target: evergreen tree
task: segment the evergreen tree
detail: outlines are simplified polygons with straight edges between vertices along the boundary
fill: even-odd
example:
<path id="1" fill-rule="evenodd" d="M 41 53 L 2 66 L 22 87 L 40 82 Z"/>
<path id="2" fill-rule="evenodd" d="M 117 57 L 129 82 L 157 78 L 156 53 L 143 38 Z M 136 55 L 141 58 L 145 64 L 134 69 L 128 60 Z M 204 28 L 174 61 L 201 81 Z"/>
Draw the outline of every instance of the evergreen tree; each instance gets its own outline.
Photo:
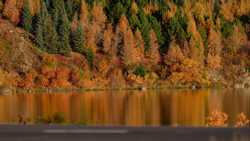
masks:
<path id="1" fill-rule="evenodd" d="M 64 1 L 60 0 L 59 0 L 57 4 L 58 4 L 56 11 L 58 12 L 57 23 L 56 22 L 57 27 L 58 38 L 59 44 L 59 48 L 58 53 L 65 55 L 68 55 L 70 51 L 71 48 L 70 47 L 69 39 L 70 31 L 70 25 L 67 14 L 66 13 Z M 57 21 L 53 21 L 55 22 Z M 58 18 L 59 17 L 61 18 Z"/>
<path id="2" fill-rule="evenodd" d="M 25 0 L 24 2 L 22 14 L 22 23 L 21 21 L 22 26 L 26 31 L 31 32 L 32 30 L 32 16 L 30 10 L 29 4 L 29 0 Z"/>
<path id="3" fill-rule="evenodd" d="M 45 2 L 42 2 L 41 9 L 41 10 L 36 20 L 36 27 L 35 32 L 36 42 L 39 47 L 40 48 L 50 53 L 57 53 L 58 49 L 58 41 L 57 34 L 54 24 L 53 26 L 53 22 L 48 12 Z"/>
<path id="4" fill-rule="evenodd" d="M 58 36 L 54 25 L 52 20 L 50 16 L 48 16 L 47 18 L 46 16 L 44 27 L 43 34 L 44 32 L 44 37 L 45 47 L 48 53 L 54 53 L 52 54 L 58 53 L 59 48 L 58 43 Z"/>
<path id="5" fill-rule="evenodd" d="M 84 37 L 83 33 L 83 29 L 81 25 L 79 23 L 76 30 L 71 32 L 71 44 L 72 50 L 79 53 L 83 53 L 84 49 L 83 46 L 84 48 L 84 40 L 83 35 Z"/>
<path id="6" fill-rule="evenodd" d="M 46 50 L 45 46 L 44 37 L 44 25 L 45 21 L 44 23 L 46 17 L 48 16 L 48 12 L 46 6 L 44 2 L 42 2 L 41 9 L 35 20 L 36 24 L 35 22 L 35 41 L 39 48 L 43 49 L 41 50 Z"/>

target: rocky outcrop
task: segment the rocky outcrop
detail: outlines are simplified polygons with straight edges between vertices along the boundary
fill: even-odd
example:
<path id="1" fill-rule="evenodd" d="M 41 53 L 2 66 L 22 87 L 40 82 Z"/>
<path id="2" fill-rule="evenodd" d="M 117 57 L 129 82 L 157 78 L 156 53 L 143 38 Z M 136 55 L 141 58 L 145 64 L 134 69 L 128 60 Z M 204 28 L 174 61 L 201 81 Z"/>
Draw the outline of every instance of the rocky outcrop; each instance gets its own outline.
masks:
<path id="1" fill-rule="evenodd" d="M 35 68 L 38 64 L 39 66 L 39 54 L 38 49 L 34 48 L 32 44 L 26 36 L 27 36 L 25 32 L 14 26 L 7 21 L 0 19 L 0 38 L 4 41 L 3 46 L 5 46 L 2 50 L 3 53 L 0 55 L 1 61 L 0 66 L 5 70 L 11 70 L 13 69 L 20 73 L 24 73 L 29 71 L 30 69 Z"/>

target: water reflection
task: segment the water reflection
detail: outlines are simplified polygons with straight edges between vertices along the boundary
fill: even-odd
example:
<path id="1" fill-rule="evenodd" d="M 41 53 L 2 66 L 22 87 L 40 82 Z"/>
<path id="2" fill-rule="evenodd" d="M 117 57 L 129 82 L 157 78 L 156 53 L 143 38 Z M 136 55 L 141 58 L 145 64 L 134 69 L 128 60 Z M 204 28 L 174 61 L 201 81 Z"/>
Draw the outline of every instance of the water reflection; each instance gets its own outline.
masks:
<path id="1" fill-rule="evenodd" d="M 180 125 L 191 126 L 206 126 L 206 118 L 210 113 L 216 109 L 227 113 L 229 117 L 229 125 L 233 125 L 239 113 L 244 112 L 248 118 L 250 115 L 250 95 L 248 90 L 201 90 L 197 91 L 181 90 L 171 90 L 167 91 L 157 91 L 143 92 L 139 91 L 107 92 L 88 92 L 81 94 L 15 94 L 4 96 L 5 95 L 0 96 L 0 123 L 18 123 L 21 117 L 29 123 L 34 123 L 39 119 L 50 119 L 59 113 L 63 113 L 64 122 L 74 124 L 99 125 L 127 125 L 138 126 L 151 125 L 155 126 L 166 125 L 176 126 Z"/>

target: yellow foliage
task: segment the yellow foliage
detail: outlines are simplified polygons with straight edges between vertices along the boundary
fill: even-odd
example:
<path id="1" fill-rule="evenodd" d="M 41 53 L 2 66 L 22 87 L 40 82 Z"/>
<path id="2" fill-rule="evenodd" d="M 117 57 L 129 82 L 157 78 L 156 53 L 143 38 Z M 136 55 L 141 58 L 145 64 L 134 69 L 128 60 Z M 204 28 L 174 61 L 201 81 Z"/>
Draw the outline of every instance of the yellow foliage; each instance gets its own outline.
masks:
<path id="1" fill-rule="evenodd" d="M 159 10 L 159 6 L 155 3 L 148 3 L 150 4 L 146 4 L 143 9 L 144 9 L 144 12 L 149 15 L 153 13 L 154 12 L 155 12 Z"/>
<path id="2" fill-rule="evenodd" d="M 172 2 L 168 2 L 168 5 L 170 10 L 168 10 L 164 13 L 163 17 L 164 21 L 167 21 L 173 17 L 175 16 L 173 15 L 175 15 L 177 10 L 177 6 L 173 3 Z"/>
<path id="3" fill-rule="evenodd" d="M 133 1 L 131 7 L 132 14 L 137 14 L 138 10 L 138 7 L 135 1 Z"/>
<path id="4" fill-rule="evenodd" d="M 185 58 L 182 52 L 182 51 L 179 46 L 175 41 L 172 41 L 170 44 L 167 54 L 164 57 L 164 63 L 166 63 L 168 65 L 173 65 L 179 63 L 181 63 L 184 59 Z"/>

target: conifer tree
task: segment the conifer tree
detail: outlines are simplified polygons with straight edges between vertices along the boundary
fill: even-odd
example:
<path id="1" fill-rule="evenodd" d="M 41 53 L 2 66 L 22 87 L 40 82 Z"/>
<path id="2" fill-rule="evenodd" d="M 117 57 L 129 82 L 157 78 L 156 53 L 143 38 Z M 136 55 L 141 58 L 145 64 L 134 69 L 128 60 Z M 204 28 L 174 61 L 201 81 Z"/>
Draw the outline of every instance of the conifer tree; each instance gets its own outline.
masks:
<path id="1" fill-rule="evenodd" d="M 35 39 L 36 37 L 35 41 L 39 48 L 43 50 L 46 50 L 45 46 L 44 37 L 44 25 L 45 21 L 44 23 L 46 17 L 48 16 L 48 12 L 45 4 L 42 0 L 41 3 L 42 3 L 41 5 L 41 9 L 38 15 L 37 16 L 35 22 L 36 20 L 35 26 L 36 24 L 35 29 Z"/>
<path id="2" fill-rule="evenodd" d="M 48 53 L 52 53 L 54 54 L 58 53 L 59 48 L 58 43 L 58 36 L 54 25 L 52 20 L 50 16 L 48 16 L 47 18 L 46 16 L 44 27 L 44 40 L 46 49 Z"/>
<path id="3" fill-rule="evenodd" d="M 29 4 L 29 0 L 25 0 L 24 2 L 22 14 L 22 23 L 21 21 L 22 26 L 26 31 L 31 32 L 32 28 L 32 16 L 30 10 Z"/>
<path id="4" fill-rule="evenodd" d="M 64 1 L 60 0 L 59 0 L 57 4 L 58 5 L 56 11 L 56 12 L 58 12 L 59 19 L 57 16 L 57 22 L 55 21 L 53 22 L 56 22 L 59 42 L 59 48 L 58 52 L 59 54 L 68 55 L 70 51 L 71 48 L 70 47 L 69 39 L 70 31 L 70 26 L 67 14 L 66 13 Z"/>
<path id="5" fill-rule="evenodd" d="M 35 34 L 36 40 L 37 45 L 42 49 L 50 53 L 57 53 L 58 51 L 58 39 L 56 30 L 52 20 L 48 12 L 45 2 L 42 2 L 41 9 L 39 14 L 36 20 L 37 23 L 36 24 Z"/>
<path id="6" fill-rule="evenodd" d="M 84 49 L 83 46 L 84 48 L 84 40 L 83 35 L 84 37 L 83 33 L 83 29 L 81 25 L 79 24 L 78 23 L 77 29 L 72 31 L 71 34 L 71 44 L 72 50 L 79 53 L 83 53 Z"/>

